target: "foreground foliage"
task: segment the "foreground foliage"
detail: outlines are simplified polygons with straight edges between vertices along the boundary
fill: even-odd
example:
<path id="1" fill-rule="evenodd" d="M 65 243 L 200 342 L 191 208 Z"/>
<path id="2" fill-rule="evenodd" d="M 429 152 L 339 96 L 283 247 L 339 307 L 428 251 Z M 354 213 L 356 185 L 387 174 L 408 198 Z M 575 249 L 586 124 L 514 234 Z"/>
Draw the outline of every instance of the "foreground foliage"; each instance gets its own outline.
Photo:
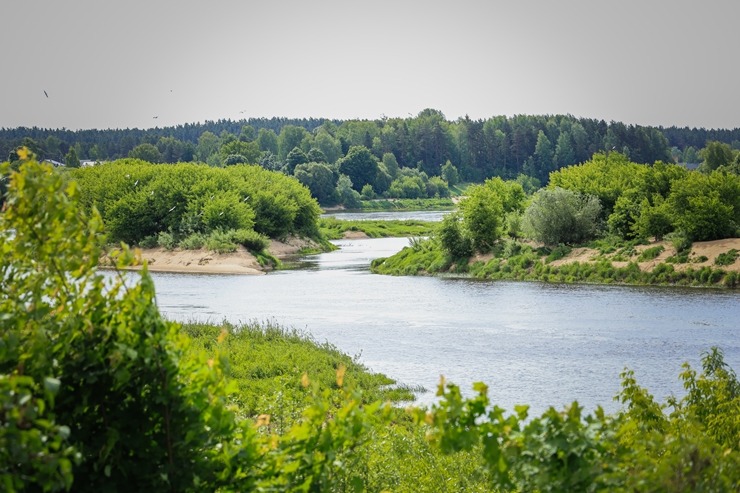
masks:
<path id="1" fill-rule="evenodd" d="M 329 346 L 315 347 L 299 335 L 275 328 L 190 325 L 184 328 L 162 319 L 155 305 L 153 283 L 145 270 L 138 284 L 101 275 L 95 268 L 105 242 L 100 215 L 80 213 L 75 183 L 67 185 L 51 168 L 26 160 L 16 173 L 3 164 L 0 175 L 11 181 L 5 209 L 0 218 L 0 445 L 0 484 L 4 491 L 170 491 L 174 492 L 311 491 L 671 491 L 733 491 L 740 482 L 740 384 L 716 348 L 704 356 L 701 374 L 687 366 L 681 375 L 687 394 L 660 406 L 626 370 L 619 398 L 624 410 L 610 417 L 599 410 L 589 416 L 575 403 L 563 411 L 551 410 L 532 418 L 523 405 L 510 414 L 489 402 L 484 384 L 476 384 L 477 396 L 464 399 L 456 386 L 441 382 L 438 402 L 429 409 L 399 410 L 379 401 L 401 396 L 380 386 L 390 381 L 369 374 Z M 120 268 L 136 261 L 125 246 L 112 255 Z"/>

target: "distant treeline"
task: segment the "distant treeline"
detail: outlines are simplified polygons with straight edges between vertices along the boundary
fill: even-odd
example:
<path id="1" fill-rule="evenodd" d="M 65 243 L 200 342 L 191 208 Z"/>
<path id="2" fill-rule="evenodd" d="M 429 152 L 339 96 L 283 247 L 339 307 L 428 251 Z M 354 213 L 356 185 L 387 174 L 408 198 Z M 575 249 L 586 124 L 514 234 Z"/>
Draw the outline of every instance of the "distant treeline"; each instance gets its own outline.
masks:
<path id="1" fill-rule="evenodd" d="M 616 150 L 634 162 L 651 163 L 658 161 L 694 164 L 701 162 L 698 151 L 709 141 L 720 141 L 740 150 L 740 129 L 667 128 L 634 125 L 563 115 L 496 117 L 474 120 L 467 117 L 449 122 L 439 110 L 425 109 L 415 117 L 372 120 L 348 120 L 268 118 L 252 118 L 238 121 L 224 120 L 149 129 L 78 130 L 28 128 L 0 129 L 0 156 L 4 158 L 20 145 L 27 145 L 39 158 L 66 162 L 69 158 L 105 161 L 126 157 L 136 157 L 155 162 L 177 162 L 202 161 L 218 167 L 243 160 L 277 170 L 287 161 L 288 155 L 295 147 L 307 154 L 312 150 L 321 151 L 322 159 L 331 164 L 344 157 L 352 146 L 365 146 L 378 158 L 392 152 L 401 168 L 416 168 L 431 176 L 440 175 L 440 167 L 449 161 L 459 170 L 461 179 L 477 182 L 496 175 L 508 179 L 524 174 L 546 182 L 550 172 L 569 165 L 585 162 L 596 152 Z"/>

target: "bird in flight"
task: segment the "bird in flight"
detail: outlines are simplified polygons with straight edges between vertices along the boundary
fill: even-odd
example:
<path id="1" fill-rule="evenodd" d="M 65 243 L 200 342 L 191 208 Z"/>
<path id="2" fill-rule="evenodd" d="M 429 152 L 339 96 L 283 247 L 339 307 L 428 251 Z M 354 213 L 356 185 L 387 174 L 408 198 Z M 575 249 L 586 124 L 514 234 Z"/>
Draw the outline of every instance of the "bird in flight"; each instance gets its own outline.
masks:
<path id="1" fill-rule="evenodd" d="M 45 91 L 43 91 L 47 99 L 49 97 L 47 91 L 43 90 Z"/>
<path id="2" fill-rule="evenodd" d="M 153 119 L 157 119 L 159 117 L 157 116 L 153 116 Z"/>

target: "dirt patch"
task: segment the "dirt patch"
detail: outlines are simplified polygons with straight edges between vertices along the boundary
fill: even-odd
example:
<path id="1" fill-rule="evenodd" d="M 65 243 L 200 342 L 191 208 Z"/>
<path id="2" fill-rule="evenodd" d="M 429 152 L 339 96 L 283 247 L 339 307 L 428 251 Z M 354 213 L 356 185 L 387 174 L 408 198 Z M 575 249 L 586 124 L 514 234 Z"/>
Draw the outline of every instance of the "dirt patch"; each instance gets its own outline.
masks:
<path id="1" fill-rule="evenodd" d="M 343 233 L 343 239 L 366 239 L 370 237 L 364 232 L 362 231 L 352 231 L 348 230 Z"/>
<path id="2" fill-rule="evenodd" d="M 289 237 L 283 241 L 271 240 L 268 249 L 270 254 L 279 259 L 285 259 L 299 254 L 302 250 L 311 249 L 315 249 L 320 246 L 312 240 L 298 237 Z"/>
<path id="3" fill-rule="evenodd" d="M 196 273 L 225 274 L 242 274 L 259 275 L 265 273 L 255 257 L 243 247 L 239 246 L 235 252 L 220 254 L 205 249 L 191 250 L 167 250 L 161 247 L 141 250 L 141 260 L 147 263 L 148 270 L 154 272 L 173 272 Z"/>
<path id="4" fill-rule="evenodd" d="M 550 265 L 555 266 L 559 266 L 577 262 L 582 263 L 592 261 L 599 255 L 599 251 L 594 249 L 582 247 L 573 249 L 569 254 L 562 258 L 551 262 Z"/>
<path id="5" fill-rule="evenodd" d="M 718 256 L 733 249 L 740 251 L 740 238 L 728 238 L 719 240 L 693 243 L 688 263 L 672 264 L 676 270 L 697 269 L 705 266 L 722 269 L 731 272 L 740 272 L 740 258 L 737 258 L 732 265 L 718 266 L 714 263 Z M 665 263 L 668 258 L 676 255 L 676 251 L 670 242 L 664 241 L 658 242 L 654 241 L 648 244 L 635 246 L 634 251 L 627 260 L 612 261 L 613 267 L 626 267 L 629 262 L 637 262 L 641 253 L 647 249 L 663 245 L 664 250 L 653 259 L 638 263 L 639 268 L 644 271 L 650 271 L 660 264 Z M 553 266 L 559 266 L 578 262 L 582 263 L 589 262 L 595 262 L 599 257 L 603 257 L 598 250 L 587 248 L 575 248 L 567 256 L 549 263 Z"/>
<path id="6" fill-rule="evenodd" d="M 268 269 L 261 266 L 255 256 L 242 246 L 239 246 L 235 252 L 225 253 L 218 253 L 206 249 L 188 250 L 178 249 L 170 250 L 160 247 L 148 249 L 140 249 L 140 257 L 142 262 L 146 262 L 150 272 L 202 273 L 213 274 L 232 274 L 263 275 Z M 282 260 L 297 255 L 306 248 L 315 248 L 319 247 L 314 241 L 295 237 L 291 237 L 283 241 L 272 240 L 267 251 L 273 256 Z M 106 260 L 101 258 L 101 266 L 105 266 Z"/>

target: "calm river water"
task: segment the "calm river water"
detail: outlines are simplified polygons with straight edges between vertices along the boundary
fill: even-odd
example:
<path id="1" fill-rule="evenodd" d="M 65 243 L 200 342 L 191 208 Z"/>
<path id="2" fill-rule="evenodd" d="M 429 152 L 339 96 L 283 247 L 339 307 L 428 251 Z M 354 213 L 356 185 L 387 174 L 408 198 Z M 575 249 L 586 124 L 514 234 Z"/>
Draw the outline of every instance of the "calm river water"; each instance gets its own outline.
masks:
<path id="1" fill-rule="evenodd" d="M 440 376 L 458 384 L 468 396 L 473 382 L 487 382 L 494 402 L 511 411 L 516 403 L 528 403 L 537 414 L 551 405 L 560 408 L 576 399 L 590 411 L 599 405 L 612 412 L 620 407 L 613 399 L 619 390 L 620 374 L 626 366 L 635 371 L 638 382 L 662 401 L 669 394 L 683 395 L 678 375 L 684 361 L 698 367 L 701 353 L 714 345 L 723 348 L 727 363 L 740 372 L 740 293 L 717 290 L 547 284 L 543 283 L 485 282 L 463 279 L 379 276 L 368 273 L 370 259 L 391 254 L 409 244 L 406 239 L 337 240 L 339 251 L 306 257 L 304 269 L 252 276 L 153 274 L 160 309 L 169 319 L 221 322 L 273 321 L 311 334 L 318 342 L 328 341 L 349 355 L 359 355 L 359 360 L 373 371 L 384 373 L 401 383 L 424 387 L 429 391 L 419 395 L 418 403 L 430 404 Z"/>

